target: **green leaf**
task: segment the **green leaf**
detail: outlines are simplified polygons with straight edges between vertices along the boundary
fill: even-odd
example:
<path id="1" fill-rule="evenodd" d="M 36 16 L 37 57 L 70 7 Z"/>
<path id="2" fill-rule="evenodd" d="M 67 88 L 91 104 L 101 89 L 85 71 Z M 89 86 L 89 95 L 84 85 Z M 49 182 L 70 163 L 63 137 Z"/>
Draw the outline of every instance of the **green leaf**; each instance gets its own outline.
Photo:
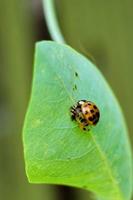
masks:
<path id="1" fill-rule="evenodd" d="M 28 178 L 31 183 L 40 183 L 63 184 L 87 189 L 91 191 L 98 197 L 102 199 L 117 200 L 121 200 L 130 199 L 132 187 L 132 170 L 131 151 L 127 135 L 127 131 L 121 110 L 112 92 L 107 83 L 101 74 L 92 63 L 67 45 L 63 45 L 53 42 L 48 41 L 46 42 L 39 42 L 36 46 L 34 75 L 31 99 L 25 121 L 23 135 L 25 160 L 26 164 L 26 170 Z M 99 123 L 88 132 L 82 131 L 76 122 L 71 121 L 70 114 L 70 106 L 82 99 L 86 99 L 95 102 L 99 108 L 101 117 Z"/>

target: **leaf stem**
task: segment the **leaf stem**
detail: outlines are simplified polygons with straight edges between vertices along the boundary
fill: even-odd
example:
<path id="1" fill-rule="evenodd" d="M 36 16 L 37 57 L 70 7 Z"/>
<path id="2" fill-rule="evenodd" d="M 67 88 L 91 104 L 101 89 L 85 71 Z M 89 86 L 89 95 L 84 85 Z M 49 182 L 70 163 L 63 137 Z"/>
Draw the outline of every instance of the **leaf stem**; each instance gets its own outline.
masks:
<path id="1" fill-rule="evenodd" d="M 59 25 L 55 9 L 55 4 L 54 0 L 43 0 L 43 6 L 46 22 L 50 33 L 53 40 L 57 42 L 65 44 L 66 43 L 60 28 Z"/>

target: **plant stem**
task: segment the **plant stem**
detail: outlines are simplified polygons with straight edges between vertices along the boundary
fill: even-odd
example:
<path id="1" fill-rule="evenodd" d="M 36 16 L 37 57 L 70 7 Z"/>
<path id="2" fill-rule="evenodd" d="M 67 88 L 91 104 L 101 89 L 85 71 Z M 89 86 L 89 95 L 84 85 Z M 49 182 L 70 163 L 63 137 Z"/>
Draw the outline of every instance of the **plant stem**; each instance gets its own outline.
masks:
<path id="1" fill-rule="evenodd" d="M 57 18 L 56 12 L 55 9 L 55 4 L 54 0 L 43 0 L 43 6 L 46 22 L 50 33 L 53 40 L 56 41 L 60 43 L 66 43 L 60 28 L 59 25 Z"/>

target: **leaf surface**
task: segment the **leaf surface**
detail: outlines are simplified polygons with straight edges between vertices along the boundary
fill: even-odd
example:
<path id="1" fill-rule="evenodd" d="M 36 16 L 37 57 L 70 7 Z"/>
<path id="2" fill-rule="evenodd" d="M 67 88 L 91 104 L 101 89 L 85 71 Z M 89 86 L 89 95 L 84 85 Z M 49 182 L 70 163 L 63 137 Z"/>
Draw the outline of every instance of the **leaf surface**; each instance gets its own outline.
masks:
<path id="1" fill-rule="evenodd" d="M 31 98 L 24 125 L 23 136 L 25 161 L 26 163 L 26 170 L 28 178 L 31 183 L 43 183 L 60 184 L 78 187 L 88 189 L 101 199 L 120 200 L 130 199 L 132 187 L 132 177 L 131 154 L 130 147 L 127 135 L 127 131 L 120 107 L 110 88 L 100 72 L 93 64 L 84 57 L 68 46 L 59 44 L 54 42 L 37 42 L 35 56 L 35 64 L 33 84 Z M 85 132 L 81 130 L 76 122 L 70 120 L 70 107 L 80 99 L 86 99 L 96 103 L 100 111 L 100 120 L 98 124 L 89 131 Z"/>

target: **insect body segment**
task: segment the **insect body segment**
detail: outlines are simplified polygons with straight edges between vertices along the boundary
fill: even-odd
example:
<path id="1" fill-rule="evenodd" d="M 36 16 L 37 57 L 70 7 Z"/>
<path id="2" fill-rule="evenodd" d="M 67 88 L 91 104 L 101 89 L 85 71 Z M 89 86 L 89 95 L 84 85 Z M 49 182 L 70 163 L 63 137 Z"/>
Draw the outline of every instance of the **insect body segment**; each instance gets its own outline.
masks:
<path id="1" fill-rule="evenodd" d="M 86 127 L 92 125 L 96 125 L 98 122 L 100 117 L 100 113 L 98 108 L 97 107 L 93 102 L 85 100 L 81 100 L 77 102 L 76 105 L 72 106 L 71 109 L 71 116 L 72 120 L 74 120 L 78 122 L 81 129 L 86 130 Z"/>

